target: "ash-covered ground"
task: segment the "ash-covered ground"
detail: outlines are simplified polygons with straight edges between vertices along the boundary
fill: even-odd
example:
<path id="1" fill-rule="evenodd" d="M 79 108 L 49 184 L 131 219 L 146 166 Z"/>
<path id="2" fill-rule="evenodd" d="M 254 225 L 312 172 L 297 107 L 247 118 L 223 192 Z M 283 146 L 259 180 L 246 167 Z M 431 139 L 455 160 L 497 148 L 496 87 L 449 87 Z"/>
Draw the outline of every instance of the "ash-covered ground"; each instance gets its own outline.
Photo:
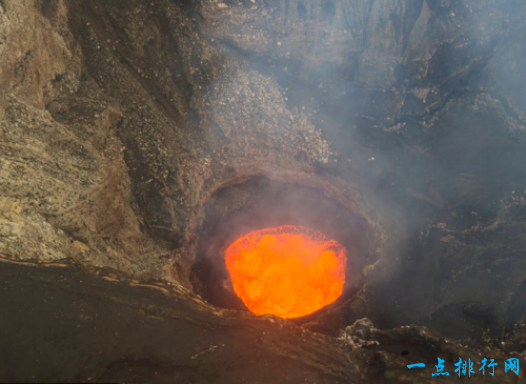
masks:
<path id="1" fill-rule="evenodd" d="M 464 382 L 452 370 L 459 357 L 474 360 L 477 370 L 483 357 L 498 361 L 495 377 L 478 373 L 465 381 L 520 383 L 524 374 L 504 373 L 504 359 L 522 357 L 526 347 L 526 48 L 526 3 L 519 0 L 199 0 L 0 0 L 0 381 L 37 382 L 347 383 Z M 255 316 L 228 303 L 213 271 L 230 236 L 264 224 L 281 225 L 306 223 L 349 244 L 352 279 L 345 297 L 330 308 L 300 322 Z M 430 376 L 439 356 L 445 361 L 450 377 Z M 426 363 L 426 369 L 407 369 L 406 364 Z"/>

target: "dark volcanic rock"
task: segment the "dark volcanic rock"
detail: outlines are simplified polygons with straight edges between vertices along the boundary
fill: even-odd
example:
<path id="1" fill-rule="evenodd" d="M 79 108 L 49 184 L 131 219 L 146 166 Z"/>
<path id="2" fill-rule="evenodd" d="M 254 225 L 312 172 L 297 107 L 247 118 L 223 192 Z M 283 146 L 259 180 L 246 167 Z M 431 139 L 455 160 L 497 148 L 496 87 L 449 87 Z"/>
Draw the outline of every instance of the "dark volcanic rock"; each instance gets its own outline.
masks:
<path id="1" fill-rule="evenodd" d="M 4 380 L 149 381 L 158 371 L 159 381 L 209 380 L 267 382 L 409 381 L 432 382 L 432 378 L 405 368 L 410 346 L 432 341 L 432 353 L 449 350 L 447 361 L 490 347 L 494 356 L 521 352 L 526 348 L 525 251 L 526 144 L 525 3 L 520 1 L 330 0 L 151 1 L 133 0 L 0 0 L 0 252 L 12 261 L 31 262 L 33 266 L 1 263 L 2 280 L 19 288 L 2 290 L 2 329 L 8 339 L 1 354 L 10 358 Z M 304 321 L 302 327 L 275 319 L 259 319 L 243 312 L 227 311 L 202 302 L 196 294 L 207 290 L 207 279 L 195 280 L 202 251 L 212 249 L 212 261 L 221 264 L 221 248 L 228 237 L 220 221 L 238 224 L 237 231 L 254 224 L 252 213 L 270 212 L 283 210 L 280 220 L 315 218 L 328 230 L 354 241 L 352 260 L 357 283 L 340 302 Z M 281 202 L 266 210 L 273 193 L 294 188 L 319 203 L 318 210 Z M 162 281 L 178 288 L 168 296 L 93 276 L 111 271 L 135 284 Z M 347 331 L 353 337 L 332 338 L 361 317 L 369 317 L 377 327 L 425 326 L 441 334 L 432 336 L 418 327 L 383 331 L 363 321 Z M 98 333 L 80 328 L 82 304 Z M 253 188 L 262 178 L 279 187 L 255 193 Z M 45 289 L 53 289 L 57 307 L 46 306 Z M 417 346 L 418 356 L 433 365 L 435 358 Z M 466 351 L 443 337 L 470 344 Z M 104 317 L 97 321 L 97 306 L 104 302 Z"/>
<path id="2" fill-rule="evenodd" d="M 131 383 L 158 382 L 229 383 L 243 381 L 254 383 L 364 383 L 441 382 L 431 377 L 431 370 L 409 371 L 404 365 L 422 361 L 429 367 L 436 362 L 436 356 L 445 357 L 447 368 L 452 368 L 458 357 L 479 362 L 480 352 L 445 340 L 423 327 L 408 327 L 383 331 L 374 328 L 369 320 L 363 319 L 348 328 L 342 337 L 334 338 L 310 332 L 287 321 L 269 316 L 258 317 L 234 311 L 219 311 L 190 297 L 188 293 L 172 285 L 125 280 L 92 267 L 65 263 L 26 264 L 4 258 L 0 263 L 0 298 L 4 315 L 0 319 L 0 334 L 5 350 L 0 378 L 4 382 L 122 382 Z M 477 382 L 501 382 L 511 377 L 500 369 L 494 375 L 477 376 Z M 486 349 L 483 353 L 499 361 L 510 357 L 498 351 Z M 450 382 L 464 382 L 451 372 Z"/>

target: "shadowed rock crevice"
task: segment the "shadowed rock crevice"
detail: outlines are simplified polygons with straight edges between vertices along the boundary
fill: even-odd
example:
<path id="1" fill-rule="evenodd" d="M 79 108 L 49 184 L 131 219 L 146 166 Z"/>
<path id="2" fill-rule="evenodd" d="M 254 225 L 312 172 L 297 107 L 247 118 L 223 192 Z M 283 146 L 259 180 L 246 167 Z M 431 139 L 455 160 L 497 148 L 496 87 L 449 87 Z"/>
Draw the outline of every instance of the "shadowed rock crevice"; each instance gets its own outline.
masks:
<path id="1" fill-rule="evenodd" d="M 7 277 L 0 303 L 5 310 L 5 347 L 14 350 L 5 379 L 23 381 L 33 376 L 43 380 L 144 382 L 162 370 L 163 380 L 207 382 L 221 371 L 225 382 L 242 376 L 268 382 L 303 381 L 417 381 L 424 377 L 404 366 L 422 357 L 431 367 L 433 353 L 468 355 L 488 346 L 498 356 L 522 353 L 525 344 L 523 291 L 526 278 L 524 230 L 526 99 L 525 3 L 517 0 L 464 2 L 405 0 L 300 1 L 292 0 L 252 1 L 24 0 L 0 2 L 0 251 L 11 262 L 31 262 L 31 266 L 12 264 L 0 270 Z M 356 256 L 356 282 L 344 301 L 306 320 L 301 327 L 275 318 L 257 318 L 224 303 L 224 291 L 207 288 L 223 283 L 220 256 L 204 275 L 197 272 L 211 249 L 215 257 L 233 233 L 221 225 L 242 219 L 236 235 L 251 227 L 294 220 L 292 213 L 342 241 Z M 160 280 L 181 290 L 160 300 L 138 287 L 108 282 L 108 270 L 136 285 Z M 101 329 L 100 337 L 82 326 L 82 302 L 91 320 L 109 294 L 122 311 L 112 320 L 108 303 L 105 317 L 92 323 Z M 291 188 L 304 194 L 306 210 L 289 199 Z M 342 330 L 354 324 L 361 332 L 352 344 Z M 46 290 L 53 290 L 57 305 L 50 309 L 43 302 Z M 65 336 L 70 335 L 82 346 L 62 369 L 74 345 Z M 28 367 L 45 350 L 49 365 Z M 67 262 L 68 267 L 53 269 L 45 263 Z M 171 320 L 158 314 L 179 307 Z M 45 311 L 45 325 L 30 320 Z M 67 285 L 53 271 L 72 276 Z M 466 351 L 444 338 L 471 346 Z M 39 347 L 28 348 L 31 339 L 39 340 Z M 130 318 L 134 325 L 118 333 Z M 420 346 L 432 338 L 430 350 Z M 34 359 L 20 357 L 29 350 Z M 70 319 L 65 331 L 61 318 Z M 86 344 L 97 337 L 93 349 Z M 163 353 L 151 348 L 157 342 Z"/>

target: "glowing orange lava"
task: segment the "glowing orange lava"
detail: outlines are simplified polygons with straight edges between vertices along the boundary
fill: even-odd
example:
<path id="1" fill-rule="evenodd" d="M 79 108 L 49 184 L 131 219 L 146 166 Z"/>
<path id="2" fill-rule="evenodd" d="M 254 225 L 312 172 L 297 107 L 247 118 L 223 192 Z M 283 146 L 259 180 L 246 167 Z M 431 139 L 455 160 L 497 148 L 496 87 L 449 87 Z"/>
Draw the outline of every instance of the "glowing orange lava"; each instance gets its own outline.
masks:
<path id="1" fill-rule="evenodd" d="M 335 301 L 342 293 L 344 283 L 347 258 L 345 248 L 335 240 L 327 241 L 322 233 L 304 227 L 282 226 L 252 232 L 240 238 L 228 247 L 225 258 L 227 268 L 230 274 L 235 293 L 240 297 L 250 311 L 257 315 L 270 314 L 284 318 L 296 318 L 310 314 Z"/>

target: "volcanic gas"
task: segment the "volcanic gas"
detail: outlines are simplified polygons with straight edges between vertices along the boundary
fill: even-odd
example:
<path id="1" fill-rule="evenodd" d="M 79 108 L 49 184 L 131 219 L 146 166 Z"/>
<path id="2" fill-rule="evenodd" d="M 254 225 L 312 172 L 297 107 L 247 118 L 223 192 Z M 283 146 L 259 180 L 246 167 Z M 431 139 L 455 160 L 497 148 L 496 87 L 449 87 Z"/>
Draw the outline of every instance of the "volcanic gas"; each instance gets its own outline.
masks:
<path id="1" fill-rule="evenodd" d="M 286 225 L 284 226 L 254 231 L 241 237 L 231 244 L 226 251 L 225 259 L 235 292 L 251 312 L 257 315 L 270 314 L 284 318 L 296 318 L 308 315 L 332 303 L 341 296 L 344 284 L 347 259 L 345 248 L 335 240 L 325 241 L 325 235 L 318 231 L 303 227 Z"/>

